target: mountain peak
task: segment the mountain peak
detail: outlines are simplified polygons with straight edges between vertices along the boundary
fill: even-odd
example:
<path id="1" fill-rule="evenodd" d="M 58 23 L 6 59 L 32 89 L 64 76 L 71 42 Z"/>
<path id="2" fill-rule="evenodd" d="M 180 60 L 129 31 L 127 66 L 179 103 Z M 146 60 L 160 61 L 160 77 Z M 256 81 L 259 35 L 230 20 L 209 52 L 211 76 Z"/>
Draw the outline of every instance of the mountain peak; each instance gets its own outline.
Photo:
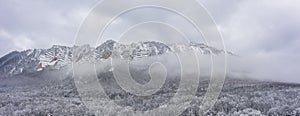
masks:
<path id="1" fill-rule="evenodd" d="M 113 40 L 108 40 L 96 48 L 94 48 L 88 45 L 69 47 L 60 45 L 54 45 L 48 49 L 31 49 L 20 52 L 16 51 L 10 53 L 0 58 L 0 73 L 6 76 L 11 76 L 27 72 L 34 72 L 38 70 L 45 69 L 58 69 L 72 63 L 72 61 L 79 62 L 96 62 L 108 59 L 112 57 L 131 60 L 135 59 L 162 55 L 171 52 L 184 52 L 187 50 L 194 50 L 198 51 L 203 54 L 218 54 L 225 53 L 225 51 L 214 48 L 202 43 L 192 43 L 188 45 L 181 44 L 167 45 L 161 42 L 153 41 L 146 41 L 128 44 L 129 45 L 119 43 Z"/>

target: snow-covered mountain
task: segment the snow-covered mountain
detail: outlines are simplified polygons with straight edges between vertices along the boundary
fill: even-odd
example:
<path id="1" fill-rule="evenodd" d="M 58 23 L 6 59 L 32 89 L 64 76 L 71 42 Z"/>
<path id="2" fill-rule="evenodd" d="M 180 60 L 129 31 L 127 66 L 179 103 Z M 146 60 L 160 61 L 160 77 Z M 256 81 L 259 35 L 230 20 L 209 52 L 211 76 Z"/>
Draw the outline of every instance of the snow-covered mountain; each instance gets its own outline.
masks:
<path id="1" fill-rule="evenodd" d="M 112 40 L 108 40 L 99 46 L 95 48 L 88 45 L 68 47 L 64 46 L 55 45 L 48 49 L 31 49 L 19 52 L 20 51 L 15 51 L 8 54 L 0 58 L 0 74 L 5 77 L 16 75 L 23 73 L 30 72 L 41 71 L 45 69 L 59 69 L 72 63 L 72 61 L 77 62 L 93 62 L 102 61 L 110 58 L 111 57 L 131 60 L 141 58 L 154 56 L 161 55 L 166 53 L 175 52 L 183 52 L 189 50 L 194 50 L 198 51 L 202 54 L 208 55 L 211 54 L 220 54 L 225 53 L 224 50 L 220 50 L 209 46 L 202 43 L 192 43 L 188 45 L 181 44 L 177 44 L 167 45 L 163 43 L 153 41 L 141 42 L 129 44 L 122 44 Z M 230 52 L 227 53 L 231 54 Z"/>
<path id="2" fill-rule="evenodd" d="M 134 115 L 146 115 L 148 110 L 157 109 L 157 114 L 164 115 L 172 115 L 172 112 L 163 112 L 167 102 L 169 107 L 175 108 L 184 104 L 190 104 L 185 109 L 180 116 L 196 116 L 200 115 L 211 116 L 238 116 L 242 115 L 259 116 L 263 116 L 267 115 L 274 116 L 300 116 L 300 84 L 258 81 L 250 79 L 243 79 L 226 77 L 222 91 L 213 107 L 209 110 L 204 112 L 200 112 L 203 104 L 203 100 L 210 83 L 210 78 L 206 77 L 201 78 L 195 95 L 191 99 L 191 103 L 186 99 L 191 97 L 183 94 L 176 98 L 176 102 L 168 102 L 173 98 L 181 84 L 185 84 L 190 81 L 181 81 L 180 76 L 168 75 L 173 78 L 166 77 L 165 84 L 155 93 L 149 96 L 138 96 L 124 90 L 115 79 L 112 71 L 98 71 L 97 77 L 106 95 L 98 95 L 105 97 L 100 99 L 91 95 L 89 100 L 96 101 L 98 110 L 94 111 L 88 108 L 83 102 L 71 72 L 68 68 L 63 68 L 74 62 L 99 62 L 104 64 L 104 61 L 113 57 L 132 60 L 130 73 L 137 82 L 142 84 L 149 82 L 147 79 L 151 80 L 148 69 L 141 68 L 134 63 L 144 63 L 144 60 L 134 60 L 141 59 L 156 56 L 160 58 L 166 58 L 158 55 L 163 55 L 169 53 L 178 53 L 193 50 L 205 55 L 232 54 L 201 43 L 192 43 L 187 45 L 179 44 L 168 45 L 158 42 L 139 42 L 126 45 L 110 40 L 95 48 L 88 45 L 69 47 L 55 45 L 48 49 L 32 49 L 19 52 L 17 51 L 11 52 L 0 59 L 0 72 L 1 76 L 13 76 L 10 78 L 0 78 L 0 115 L 95 115 L 99 114 L 104 115 L 133 115 L 131 111 L 142 111 Z M 189 91 L 192 87 L 187 87 L 185 91 Z M 116 108 L 116 103 L 121 106 Z M 90 74 L 85 76 L 89 78 Z"/>

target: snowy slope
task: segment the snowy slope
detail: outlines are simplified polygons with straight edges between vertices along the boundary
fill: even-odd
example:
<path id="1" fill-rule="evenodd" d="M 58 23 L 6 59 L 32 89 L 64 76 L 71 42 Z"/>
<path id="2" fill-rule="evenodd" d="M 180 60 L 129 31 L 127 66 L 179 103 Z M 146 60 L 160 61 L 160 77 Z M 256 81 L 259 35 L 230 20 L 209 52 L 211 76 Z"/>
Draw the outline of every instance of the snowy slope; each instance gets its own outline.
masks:
<path id="1" fill-rule="evenodd" d="M 95 115 L 95 112 L 90 111 L 81 100 L 73 80 L 72 75 L 67 74 L 61 75 L 64 72 L 69 72 L 63 69 L 64 70 L 58 70 L 44 71 L 40 73 L 36 73 L 35 76 L 29 75 L 23 75 L 12 77 L 13 78 L 0 79 L 0 115 L 67 115 Z M 204 114 L 204 116 L 262 116 L 266 115 L 271 116 L 300 116 L 300 84 L 294 84 L 270 82 L 264 82 L 252 80 L 246 80 L 231 78 L 226 78 L 223 89 L 218 101 L 212 109 Z M 109 98 L 104 98 L 99 101 L 95 102 L 100 109 L 98 113 L 102 115 L 112 115 L 117 116 L 119 115 L 130 116 L 134 115 L 129 110 L 148 110 L 154 108 L 163 108 L 163 104 L 169 100 L 176 91 L 178 85 L 177 80 L 170 80 L 166 81 L 166 87 L 149 97 L 138 97 L 124 91 L 120 87 L 116 86 L 111 71 L 98 75 L 99 81 L 105 90 Z M 202 114 L 199 111 L 205 93 L 209 84 L 209 80 L 200 80 L 197 93 L 189 107 L 180 116 L 198 116 Z M 178 98 L 179 101 L 187 102 L 184 95 Z M 171 103 L 169 107 L 176 107 L 181 104 Z M 165 116 L 174 116 L 167 113 L 171 113 L 172 112 L 163 112 Z M 118 104 L 125 107 L 115 107 L 115 103 L 119 103 Z M 140 78 L 140 70 L 132 73 L 137 73 Z M 94 101 L 99 99 L 90 99 Z M 138 115 L 146 115 L 144 114 L 135 114 Z"/>

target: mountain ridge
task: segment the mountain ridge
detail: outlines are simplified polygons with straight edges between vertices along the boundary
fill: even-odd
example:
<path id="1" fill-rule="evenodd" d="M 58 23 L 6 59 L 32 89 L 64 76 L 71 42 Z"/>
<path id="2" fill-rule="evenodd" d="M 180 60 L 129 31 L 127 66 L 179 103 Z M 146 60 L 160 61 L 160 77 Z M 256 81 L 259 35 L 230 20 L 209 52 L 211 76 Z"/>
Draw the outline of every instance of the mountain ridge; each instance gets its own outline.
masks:
<path id="1" fill-rule="evenodd" d="M 92 47 L 89 45 L 75 46 L 71 47 L 59 45 L 54 45 L 50 48 L 46 49 L 30 49 L 22 51 L 14 51 L 0 58 L 0 73 L 3 76 L 8 77 L 27 72 L 31 72 L 40 71 L 46 69 L 59 69 L 62 67 L 66 66 L 74 61 L 75 62 L 92 62 L 105 60 L 111 58 L 109 57 L 114 57 L 131 60 L 141 58 L 161 55 L 173 52 L 177 53 L 184 52 L 188 50 L 194 50 L 198 51 L 202 54 L 207 55 L 216 54 L 216 55 L 224 53 L 233 54 L 230 52 L 225 52 L 224 50 L 220 50 L 202 43 L 190 43 L 189 45 L 179 44 L 170 44 L 168 45 L 160 42 L 152 41 L 147 41 L 128 44 L 122 44 L 117 42 L 113 40 L 109 40 L 96 47 Z"/>

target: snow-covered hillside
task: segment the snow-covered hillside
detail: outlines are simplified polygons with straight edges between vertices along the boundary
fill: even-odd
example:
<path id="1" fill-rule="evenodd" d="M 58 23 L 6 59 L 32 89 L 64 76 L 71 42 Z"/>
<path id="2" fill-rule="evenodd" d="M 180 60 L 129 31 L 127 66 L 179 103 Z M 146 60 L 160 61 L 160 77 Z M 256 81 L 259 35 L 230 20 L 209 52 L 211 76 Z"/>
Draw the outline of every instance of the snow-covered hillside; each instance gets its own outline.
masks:
<path id="1" fill-rule="evenodd" d="M 0 115 L 85 115 L 95 115 L 95 112 L 90 111 L 81 100 L 71 75 L 65 72 L 69 72 L 70 71 L 63 69 L 58 70 L 49 70 L 38 73 L 24 75 L 20 75 L 13 77 L 4 79 L 0 79 Z M 296 116 L 300 115 L 300 84 L 293 84 L 270 82 L 266 82 L 243 79 L 227 78 L 224 85 L 222 92 L 216 104 L 211 110 L 205 112 L 204 116 L 262 116 L 266 115 L 273 116 Z M 96 102 L 97 99 L 93 99 L 99 109 L 98 113 L 101 115 L 132 116 L 133 112 L 130 111 L 144 111 L 155 108 L 163 108 L 164 104 L 170 100 L 178 87 L 178 80 L 167 80 L 165 86 L 158 92 L 148 97 L 139 97 L 125 91 L 118 87 L 114 81 L 112 72 L 98 73 L 99 81 L 105 90 L 108 97 Z M 197 93 L 193 98 L 193 100 L 190 105 L 180 116 L 198 116 L 202 114 L 199 111 L 203 98 L 203 97 L 207 90 L 209 80 L 205 79 L 200 81 Z M 185 95 L 179 97 L 178 101 L 183 101 L 179 104 L 170 103 L 171 107 L 175 107 L 186 102 L 185 100 Z M 132 71 L 133 75 L 138 76 L 143 76 L 140 71 Z M 168 116 L 171 112 L 158 112 L 158 114 L 162 114 Z M 121 107 L 115 107 L 116 102 Z M 144 114 L 134 114 L 137 115 L 146 115 Z"/>

